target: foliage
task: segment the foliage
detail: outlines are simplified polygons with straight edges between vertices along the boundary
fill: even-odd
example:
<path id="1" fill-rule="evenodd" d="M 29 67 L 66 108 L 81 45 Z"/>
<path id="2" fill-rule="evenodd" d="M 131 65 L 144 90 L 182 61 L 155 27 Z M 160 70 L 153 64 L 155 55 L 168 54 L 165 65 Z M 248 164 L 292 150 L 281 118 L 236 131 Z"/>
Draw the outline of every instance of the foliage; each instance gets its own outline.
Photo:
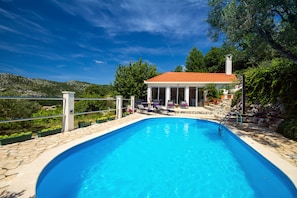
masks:
<path id="1" fill-rule="evenodd" d="M 76 81 L 62 82 L 57 82 L 40 79 L 32 79 L 19 76 L 11 74 L 0 74 L 0 85 L 1 89 L 0 96 L 6 95 L 13 96 L 34 96 L 39 97 L 43 96 L 50 97 L 62 97 L 62 91 L 72 91 L 76 93 L 76 96 L 80 96 L 87 87 L 91 85 L 90 83 Z"/>
<path id="2" fill-rule="evenodd" d="M 113 86 L 111 85 L 97 85 L 93 84 L 95 85 L 90 85 L 90 86 L 86 88 L 83 94 L 83 96 L 88 95 L 95 95 L 100 98 L 108 96 L 112 96 L 114 95 Z"/>
<path id="3" fill-rule="evenodd" d="M 61 129 L 63 127 L 60 125 L 56 125 L 52 126 L 48 128 L 43 129 L 39 132 L 45 132 L 58 129 Z"/>
<path id="4" fill-rule="evenodd" d="M 183 72 L 184 68 L 183 70 L 183 66 L 180 65 L 176 67 L 174 71 L 175 72 Z"/>
<path id="5" fill-rule="evenodd" d="M 92 122 L 90 121 L 79 121 L 78 124 L 79 128 L 90 126 L 91 126 Z"/>
<path id="6" fill-rule="evenodd" d="M 116 115 L 108 115 L 108 120 L 114 120 L 116 117 Z"/>
<path id="7" fill-rule="evenodd" d="M 107 121 L 108 117 L 106 116 L 102 116 L 98 118 L 95 120 L 103 121 Z"/>
<path id="8" fill-rule="evenodd" d="M 205 65 L 208 71 L 211 72 L 220 72 L 224 73 L 225 71 L 225 55 L 222 49 L 223 48 L 220 48 L 212 47 L 206 54 L 204 58 Z"/>
<path id="9" fill-rule="evenodd" d="M 297 78 L 296 80 L 297 72 L 297 65 L 285 59 L 275 59 L 270 62 L 263 62 L 259 67 L 251 68 L 245 72 L 246 78 L 246 94 L 248 101 L 255 102 L 259 102 L 264 105 L 270 103 L 275 104 L 280 103 L 284 104 L 288 114 L 292 114 L 297 115 L 297 97 L 296 90 Z"/>
<path id="10" fill-rule="evenodd" d="M 240 89 L 241 90 L 237 90 L 234 94 L 234 96 L 231 102 L 231 107 L 232 107 L 239 103 L 241 101 L 239 101 L 241 98 L 242 94 L 242 90 Z"/>
<path id="11" fill-rule="evenodd" d="M 207 90 L 207 97 L 211 100 L 214 98 L 220 98 L 221 94 L 222 96 L 222 91 L 218 90 L 214 84 L 209 84 L 203 89 Z"/>
<path id="12" fill-rule="evenodd" d="M 40 105 L 35 101 L 22 100 L 6 99 L 0 99 L 0 120 L 11 120 L 25 118 L 29 118 L 36 112 L 40 109 Z M 28 128 L 32 126 L 32 122 L 31 121 L 28 121 L 24 122 L 19 122 L 1 123 L 0 126 L 1 133 L 3 133 L 8 130 L 14 131 L 14 130 L 18 129 L 22 130 L 24 128 Z"/>
<path id="13" fill-rule="evenodd" d="M 75 102 L 75 112 L 88 112 L 102 110 L 106 110 L 109 108 L 115 108 L 115 102 L 111 100 L 82 100 Z M 86 89 L 82 95 L 83 98 L 108 98 L 114 95 L 114 93 L 113 86 L 109 85 L 92 85 L 87 88 Z"/>
<path id="14" fill-rule="evenodd" d="M 204 58 L 202 52 L 196 49 L 198 48 L 194 47 L 190 52 L 190 53 L 186 59 L 186 72 L 206 72 L 207 70 L 206 66 L 205 68 Z"/>
<path id="15" fill-rule="evenodd" d="M 116 71 L 114 85 L 116 91 L 125 98 L 129 98 L 131 96 L 135 96 L 135 97 L 140 99 L 144 99 L 146 95 L 147 87 L 144 83 L 144 81 L 157 75 L 156 65 L 148 65 L 148 63 L 142 61 L 141 57 L 138 61 L 134 63 L 130 63 L 128 66 L 120 65 L 119 65 Z"/>
<path id="16" fill-rule="evenodd" d="M 294 140 L 297 141 L 297 117 L 292 117 L 294 118 L 287 118 L 282 122 L 279 125 L 277 129 L 277 132 L 284 135 L 284 136 Z"/>
<path id="17" fill-rule="evenodd" d="M 207 21 L 210 25 L 209 35 L 214 39 L 218 39 L 221 33 L 225 34 L 229 42 L 244 48 L 255 49 L 259 50 L 261 48 L 266 50 L 268 45 L 285 57 L 297 63 L 297 37 L 295 36 L 297 33 L 297 5 L 295 0 L 287 0 L 283 1 L 275 0 L 266 1 L 256 0 L 243 1 L 231 0 L 209 0 L 209 5 L 211 9 L 208 15 Z"/>
<path id="18" fill-rule="evenodd" d="M 44 117 L 51 116 L 62 115 L 62 107 L 61 105 L 59 106 L 55 106 L 55 108 L 51 109 L 41 109 L 35 113 L 33 113 L 31 117 Z M 62 117 L 58 117 L 56 118 L 52 118 L 38 119 L 33 121 L 34 124 L 39 125 L 45 125 L 58 123 L 62 121 Z"/>
<path id="19" fill-rule="evenodd" d="M 40 105 L 37 102 L 25 100 L 24 100 L 4 99 L 1 99 L 0 102 L 0 118 L 4 120 L 17 119 L 23 118 L 27 118 L 31 116 L 31 114 L 39 110 L 40 109 Z"/>
<path id="20" fill-rule="evenodd" d="M 14 133 L 10 135 L 0 135 L 0 139 L 4 139 L 18 137 L 26 135 L 32 135 L 32 132 L 30 131 L 28 132 Z"/>

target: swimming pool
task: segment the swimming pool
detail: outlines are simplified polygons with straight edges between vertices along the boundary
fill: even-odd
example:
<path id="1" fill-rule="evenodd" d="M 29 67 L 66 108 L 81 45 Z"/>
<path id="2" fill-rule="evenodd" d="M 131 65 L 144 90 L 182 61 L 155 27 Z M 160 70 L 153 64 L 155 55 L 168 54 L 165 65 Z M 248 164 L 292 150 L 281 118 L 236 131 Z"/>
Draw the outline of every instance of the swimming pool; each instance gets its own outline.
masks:
<path id="1" fill-rule="evenodd" d="M 222 136 L 218 135 L 218 127 L 217 123 L 202 120 L 181 118 L 150 118 L 130 125 L 100 137 L 74 147 L 59 155 L 46 166 L 39 177 L 36 188 L 36 196 L 41 198 L 52 197 L 149 197 L 297 197 L 296 189 L 290 180 L 278 169 L 243 142 L 226 128 L 223 127 Z"/>

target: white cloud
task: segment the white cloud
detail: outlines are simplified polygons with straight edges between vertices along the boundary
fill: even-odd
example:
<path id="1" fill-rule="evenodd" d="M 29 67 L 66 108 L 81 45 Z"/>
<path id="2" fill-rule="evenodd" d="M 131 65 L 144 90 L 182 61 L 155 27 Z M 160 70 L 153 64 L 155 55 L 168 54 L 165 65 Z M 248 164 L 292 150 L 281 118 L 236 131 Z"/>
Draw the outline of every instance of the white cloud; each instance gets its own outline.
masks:
<path id="1" fill-rule="evenodd" d="M 143 0 L 105 0 L 98 1 L 94 0 L 78 0 L 61 3 L 61 2 L 55 0 L 56 4 L 71 15 L 80 16 L 90 23 L 93 26 L 103 28 L 112 35 L 124 32 L 143 32 L 158 33 L 172 35 L 190 35 L 199 33 L 201 31 L 205 32 L 205 24 L 206 26 L 205 18 L 198 17 L 203 13 L 207 12 L 207 0 L 189 0 L 185 1 L 175 0 L 166 0 L 162 1 L 158 0 L 149 0 L 151 1 Z"/>
<path id="2" fill-rule="evenodd" d="M 98 60 L 94 60 L 95 63 L 98 64 L 105 64 L 105 62 L 103 61 Z"/>
<path id="3" fill-rule="evenodd" d="M 12 73 L 20 75 L 25 74 L 26 74 L 26 71 L 17 66 L 10 65 L 6 64 L 1 64 L 0 62 L 0 73 Z"/>

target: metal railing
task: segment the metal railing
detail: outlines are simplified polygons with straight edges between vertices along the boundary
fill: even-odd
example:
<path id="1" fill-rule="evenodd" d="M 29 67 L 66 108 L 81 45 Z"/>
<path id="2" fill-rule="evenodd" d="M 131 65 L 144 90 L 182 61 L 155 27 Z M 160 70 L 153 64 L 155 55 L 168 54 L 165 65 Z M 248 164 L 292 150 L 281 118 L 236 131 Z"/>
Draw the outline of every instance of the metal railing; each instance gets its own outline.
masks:
<path id="1" fill-rule="evenodd" d="M 70 127 L 65 125 L 68 124 L 69 126 L 69 119 L 73 118 L 74 120 L 74 116 L 81 115 L 110 112 L 111 111 L 115 111 L 117 115 L 116 114 L 116 118 L 120 118 L 122 117 L 122 113 L 123 111 L 128 109 L 128 106 L 123 106 L 123 101 L 127 101 L 127 105 L 130 102 L 131 107 L 134 113 L 134 95 L 133 97 L 132 95 L 130 99 L 124 99 L 120 96 L 117 96 L 117 98 L 74 98 L 70 99 L 64 96 L 65 93 L 67 94 L 69 93 L 63 92 L 63 98 L 56 98 L 34 97 L 16 97 L 2 96 L 1 95 L 0 100 L 42 100 L 53 101 L 51 100 L 58 101 L 63 101 L 63 109 L 62 114 L 57 115 L 45 116 L 26 118 L 20 118 L 8 120 L 0 120 L 0 124 L 5 123 L 9 123 L 27 121 L 43 119 L 48 119 L 62 117 L 62 126 L 63 130 L 68 129 L 72 130 L 74 127 L 74 122 L 70 122 Z M 85 112 L 81 112 L 75 113 L 74 110 L 74 100 L 77 101 L 85 100 L 88 101 L 115 101 L 116 103 L 116 109 L 110 109 L 94 111 Z M 72 101 L 73 109 L 67 113 L 66 109 L 66 107 L 70 102 L 70 106 Z M 117 102 L 118 99 L 121 102 Z M 68 119 L 68 122 L 66 122 L 66 119 Z M 120 104 L 121 106 L 117 105 Z"/>
<path id="2" fill-rule="evenodd" d="M 59 101 L 63 101 L 63 104 L 65 99 L 61 98 L 53 98 L 35 97 L 10 97 L 2 96 L 1 95 L 0 100 L 33 100 L 38 100 Z M 42 119 L 55 118 L 59 117 L 63 117 L 63 114 L 59 114 L 61 115 L 46 116 L 36 117 L 28 118 L 24 118 L 8 120 L 0 120 L 0 123 L 8 123 L 17 122 L 26 121 Z"/>

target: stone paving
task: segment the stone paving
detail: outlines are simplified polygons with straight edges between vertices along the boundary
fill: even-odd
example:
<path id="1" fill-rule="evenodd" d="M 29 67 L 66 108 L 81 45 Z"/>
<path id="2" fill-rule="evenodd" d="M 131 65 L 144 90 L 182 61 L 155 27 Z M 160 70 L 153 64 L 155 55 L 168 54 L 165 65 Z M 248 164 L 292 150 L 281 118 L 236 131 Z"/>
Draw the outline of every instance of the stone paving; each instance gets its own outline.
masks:
<path id="1" fill-rule="evenodd" d="M 8 192 L 7 190 L 14 180 L 20 167 L 28 165 L 38 158 L 43 152 L 67 143 L 84 137 L 91 134 L 98 133 L 111 127 L 112 126 L 122 125 L 128 122 L 150 116 L 145 114 L 136 113 L 124 118 L 100 124 L 94 124 L 88 127 L 76 129 L 70 132 L 66 132 L 41 138 L 37 138 L 24 142 L 7 145 L 0 147 L 0 198 L 24 197 L 22 192 Z M 261 128 L 255 125 L 250 124 L 248 125 L 244 125 L 239 131 L 239 136 L 246 136 L 250 137 L 264 146 L 274 152 L 297 168 L 297 142 L 288 139 L 266 128 Z M 190 117 L 214 120 L 219 120 L 213 115 L 209 114 L 174 114 L 177 116 Z M 158 116 L 158 114 L 153 114 L 153 116 Z"/>

